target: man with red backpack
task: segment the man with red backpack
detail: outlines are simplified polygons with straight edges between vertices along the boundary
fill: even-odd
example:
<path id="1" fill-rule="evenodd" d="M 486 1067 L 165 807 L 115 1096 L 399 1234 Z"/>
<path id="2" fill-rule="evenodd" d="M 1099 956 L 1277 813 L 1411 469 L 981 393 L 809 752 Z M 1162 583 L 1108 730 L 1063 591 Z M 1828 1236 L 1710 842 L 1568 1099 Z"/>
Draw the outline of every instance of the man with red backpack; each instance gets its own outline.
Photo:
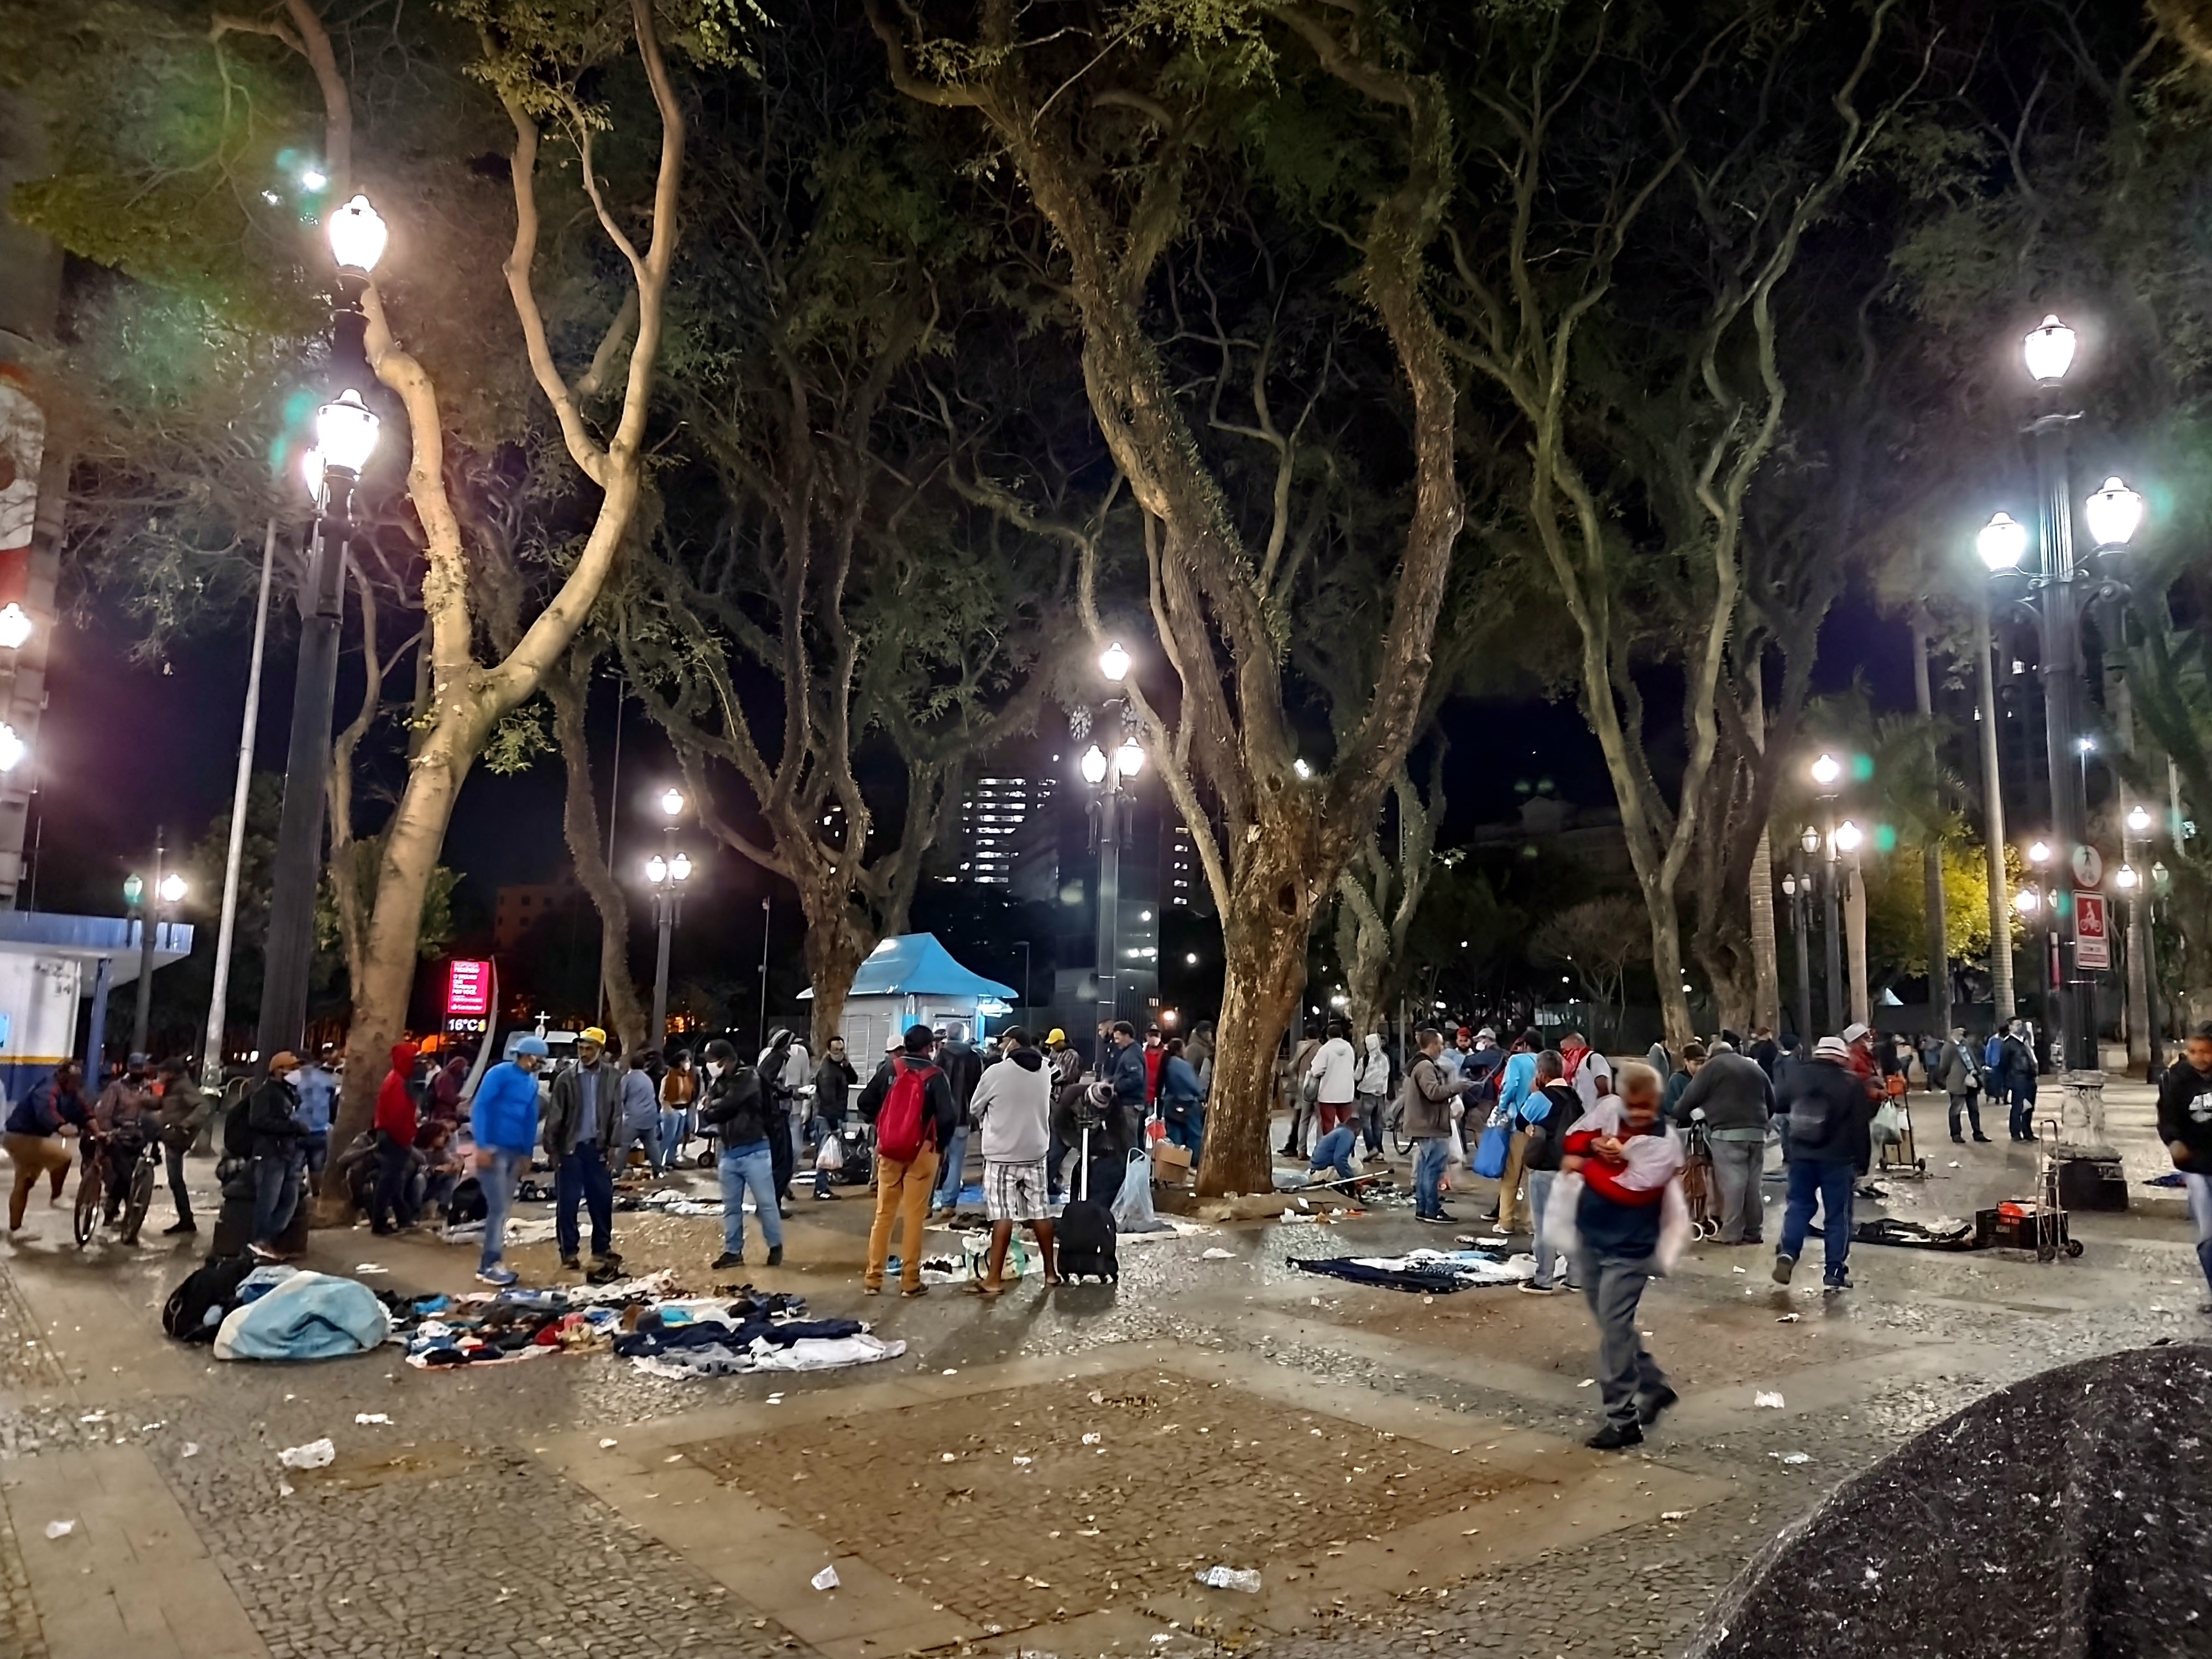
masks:
<path id="1" fill-rule="evenodd" d="M 930 1060 L 936 1037 L 929 1025 L 917 1024 L 905 1031 L 902 1049 L 888 1056 L 857 1103 L 860 1116 L 875 1126 L 877 1198 L 864 1276 L 864 1291 L 872 1295 L 881 1291 L 894 1220 L 902 1220 L 902 1294 L 910 1297 L 923 1295 L 921 1276 L 923 1227 L 942 1148 L 950 1144 L 960 1115 L 945 1073 Z"/>

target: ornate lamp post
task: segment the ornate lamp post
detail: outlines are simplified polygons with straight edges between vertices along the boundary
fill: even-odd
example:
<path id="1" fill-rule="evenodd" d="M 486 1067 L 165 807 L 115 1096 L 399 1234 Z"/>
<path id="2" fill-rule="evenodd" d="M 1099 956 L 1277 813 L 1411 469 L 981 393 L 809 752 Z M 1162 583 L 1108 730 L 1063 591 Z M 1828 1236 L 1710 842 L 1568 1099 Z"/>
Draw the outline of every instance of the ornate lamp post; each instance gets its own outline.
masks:
<path id="1" fill-rule="evenodd" d="M 673 930 L 679 921 L 683 892 L 694 867 L 686 854 L 676 848 L 677 820 L 687 805 L 681 792 L 672 787 L 659 799 L 664 816 L 664 851 L 649 857 L 646 866 L 658 936 L 653 1018 L 648 1042 L 657 1049 L 665 1040 L 671 950 Z"/>
<path id="2" fill-rule="evenodd" d="M 1826 847 L 1826 866 L 1824 899 L 1824 951 L 1826 988 L 1826 1029 L 1830 1034 L 1839 1032 L 1845 1023 L 1840 921 L 1841 870 L 1836 839 L 1835 803 L 1844 769 L 1835 757 L 1824 751 L 1808 768 L 1823 811 L 1822 838 Z"/>

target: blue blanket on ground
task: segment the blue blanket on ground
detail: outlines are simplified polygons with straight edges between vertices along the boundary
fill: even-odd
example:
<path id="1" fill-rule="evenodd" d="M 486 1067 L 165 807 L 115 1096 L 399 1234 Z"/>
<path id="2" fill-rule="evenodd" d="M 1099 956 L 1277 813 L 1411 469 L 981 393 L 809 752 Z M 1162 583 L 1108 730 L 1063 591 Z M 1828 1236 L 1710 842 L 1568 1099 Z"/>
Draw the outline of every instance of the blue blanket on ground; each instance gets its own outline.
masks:
<path id="1" fill-rule="evenodd" d="M 390 1316 L 374 1293 L 356 1280 L 319 1273 L 300 1272 L 225 1316 L 214 1346 L 218 1359 L 303 1360 L 338 1357 L 371 1351 L 384 1342 L 390 1330 Z"/>

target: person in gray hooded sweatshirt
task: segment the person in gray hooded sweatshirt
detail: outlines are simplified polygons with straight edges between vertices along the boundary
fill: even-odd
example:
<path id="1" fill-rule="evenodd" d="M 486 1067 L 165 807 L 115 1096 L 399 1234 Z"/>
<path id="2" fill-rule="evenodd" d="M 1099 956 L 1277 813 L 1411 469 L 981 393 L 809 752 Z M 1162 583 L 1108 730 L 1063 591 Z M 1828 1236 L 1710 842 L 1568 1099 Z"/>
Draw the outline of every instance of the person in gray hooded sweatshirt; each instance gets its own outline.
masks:
<path id="1" fill-rule="evenodd" d="M 1001 1036 L 1002 1058 L 984 1070 L 969 1103 L 970 1115 L 981 1125 L 985 1208 L 993 1230 L 986 1275 L 970 1286 L 979 1294 L 994 1297 L 1003 1292 L 1003 1269 L 1016 1223 L 1030 1225 L 1037 1240 L 1046 1284 L 1058 1284 L 1048 1174 L 1048 1120 L 1054 1090 L 1054 1074 L 1024 1030 L 1014 1026 Z"/>

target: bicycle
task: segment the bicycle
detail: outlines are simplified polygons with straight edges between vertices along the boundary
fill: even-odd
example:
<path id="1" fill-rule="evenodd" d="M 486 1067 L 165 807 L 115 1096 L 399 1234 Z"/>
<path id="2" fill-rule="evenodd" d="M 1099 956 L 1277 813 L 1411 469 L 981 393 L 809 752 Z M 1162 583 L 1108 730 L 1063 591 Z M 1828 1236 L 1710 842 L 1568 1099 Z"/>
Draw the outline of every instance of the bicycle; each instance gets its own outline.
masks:
<path id="1" fill-rule="evenodd" d="M 1416 1143 L 1404 1130 L 1405 1109 L 1402 1101 L 1394 1100 L 1387 1115 L 1387 1127 L 1393 1146 L 1401 1158 L 1411 1155 Z"/>
<path id="2" fill-rule="evenodd" d="M 87 1145 L 72 1218 L 74 1239 L 78 1249 L 85 1248 L 100 1224 L 109 1188 L 117 1179 L 111 1162 L 120 1153 L 131 1158 L 117 1224 L 120 1242 L 134 1245 L 152 1199 L 161 1154 L 158 1140 L 144 1138 L 134 1148 L 109 1136 Z"/>

